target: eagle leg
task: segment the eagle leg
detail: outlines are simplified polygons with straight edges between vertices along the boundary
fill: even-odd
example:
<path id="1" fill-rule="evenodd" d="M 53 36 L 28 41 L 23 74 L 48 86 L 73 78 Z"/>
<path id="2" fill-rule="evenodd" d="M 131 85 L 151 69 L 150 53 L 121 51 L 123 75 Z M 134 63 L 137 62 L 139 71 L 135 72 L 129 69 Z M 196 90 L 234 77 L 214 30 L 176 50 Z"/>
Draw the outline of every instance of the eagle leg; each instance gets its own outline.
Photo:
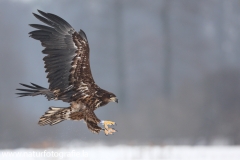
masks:
<path id="1" fill-rule="evenodd" d="M 89 129 L 94 133 L 99 133 L 102 129 L 105 133 L 105 135 L 110 135 L 118 131 L 113 128 L 111 128 L 108 126 L 116 125 L 116 123 L 112 121 L 99 120 L 93 111 L 88 111 L 85 116 L 84 119 L 87 124 L 88 129 Z M 104 125 L 104 128 L 99 127 L 98 124 L 98 123 L 102 123 L 100 124 Z"/>
<path id="2" fill-rule="evenodd" d="M 103 130 L 102 128 L 98 126 L 98 124 L 100 121 L 96 116 L 94 112 L 93 111 L 89 111 L 87 112 L 86 113 L 86 114 L 84 118 L 84 120 L 87 124 L 88 129 L 92 131 L 94 133 L 98 133 L 102 130 Z"/>
<path id="3" fill-rule="evenodd" d="M 104 129 L 105 135 L 110 135 L 116 132 L 118 131 L 113 128 L 111 128 L 108 126 L 115 125 L 116 125 L 116 123 L 112 121 L 103 121 L 103 120 L 100 122 L 103 126 L 104 124 Z"/>
<path id="4" fill-rule="evenodd" d="M 102 128 L 97 125 L 98 124 L 90 121 L 86 121 L 87 123 L 87 127 L 94 133 L 98 133 L 102 130 L 104 130 Z"/>

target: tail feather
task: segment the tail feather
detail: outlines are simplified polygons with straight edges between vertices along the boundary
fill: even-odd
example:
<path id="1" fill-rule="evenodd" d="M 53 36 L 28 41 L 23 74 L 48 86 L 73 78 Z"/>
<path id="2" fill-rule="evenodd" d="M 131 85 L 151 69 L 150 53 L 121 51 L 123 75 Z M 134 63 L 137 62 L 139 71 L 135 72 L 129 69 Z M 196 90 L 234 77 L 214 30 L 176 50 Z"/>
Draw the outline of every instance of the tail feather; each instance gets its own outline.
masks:
<path id="1" fill-rule="evenodd" d="M 19 97 L 29 96 L 33 96 L 42 95 L 46 96 L 48 100 L 54 99 L 55 96 L 53 92 L 46 88 L 45 88 L 33 83 L 32 84 L 31 82 L 32 86 L 25 84 L 20 83 L 20 85 L 21 85 L 27 88 L 28 89 L 15 89 L 19 91 L 24 91 L 20 93 L 16 93 L 18 96 L 19 94 Z"/>
<path id="2" fill-rule="evenodd" d="M 63 108 L 65 107 L 49 107 L 49 110 L 45 112 L 45 113 L 40 119 L 38 123 L 40 126 L 49 125 L 54 125 L 63 121 L 69 119 L 69 115 L 72 113 L 72 109 L 69 107 Z"/>

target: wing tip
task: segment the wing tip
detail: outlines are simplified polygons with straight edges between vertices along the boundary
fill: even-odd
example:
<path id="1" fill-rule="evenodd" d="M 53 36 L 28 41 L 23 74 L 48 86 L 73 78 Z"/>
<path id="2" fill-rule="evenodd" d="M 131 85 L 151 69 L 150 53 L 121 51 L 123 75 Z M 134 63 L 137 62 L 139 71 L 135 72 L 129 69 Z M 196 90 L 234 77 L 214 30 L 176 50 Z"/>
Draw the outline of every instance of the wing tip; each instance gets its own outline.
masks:
<path id="1" fill-rule="evenodd" d="M 86 42 L 88 42 L 87 37 L 85 33 L 82 29 L 80 29 L 79 34 Z"/>
<path id="2" fill-rule="evenodd" d="M 37 18 L 39 15 L 35 13 L 31 13 Z"/>
<path id="3" fill-rule="evenodd" d="M 47 14 L 46 13 L 38 9 L 37 10 L 38 12 L 43 15 L 43 14 Z"/>

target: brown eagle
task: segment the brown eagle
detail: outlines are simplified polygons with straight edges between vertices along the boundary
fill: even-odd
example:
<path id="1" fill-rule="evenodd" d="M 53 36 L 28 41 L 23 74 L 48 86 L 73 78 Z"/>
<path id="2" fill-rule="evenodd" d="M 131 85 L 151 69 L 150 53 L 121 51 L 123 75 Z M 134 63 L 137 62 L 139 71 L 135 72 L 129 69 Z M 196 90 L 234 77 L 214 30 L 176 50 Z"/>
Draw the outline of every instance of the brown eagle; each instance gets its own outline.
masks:
<path id="1" fill-rule="evenodd" d="M 106 135 L 112 134 L 117 131 L 113 128 L 107 127 L 110 125 L 115 125 L 115 122 L 102 120 L 98 119 L 94 112 L 97 108 L 105 105 L 111 102 L 118 102 L 118 100 L 114 94 L 103 89 L 102 89 L 95 83 L 91 73 L 89 58 L 89 44 L 85 33 L 81 30 L 77 33 L 70 24 L 58 16 L 38 10 L 40 15 L 33 13 L 35 17 L 47 25 L 48 26 L 37 24 L 30 24 L 30 26 L 37 29 L 37 30 L 30 32 L 30 37 L 40 41 L 43 47 L 46 47 L 42 52 L 47 55 L 43 58 L 45 65 L 49 85 L 48 89 L 32 83 L 29 85 L 19 83 L 23 86 L 28 88 L 26 89 L 16 89 L 24 92 L 20 93 L 15 93 L 20 96 L 18 97 L 44 95 L 49 100 L 61 100 L 70 103 L 70 107 L 50 107 L 40 119 L 38 123 L 40 125 L 54 125 L 65 120 L 83 120 L 86 122 L 88 129 L 95 133 L 99 133 L 102 129 Z M 98 126 L 99 123 L 104 125 L 104 129 Z"/>

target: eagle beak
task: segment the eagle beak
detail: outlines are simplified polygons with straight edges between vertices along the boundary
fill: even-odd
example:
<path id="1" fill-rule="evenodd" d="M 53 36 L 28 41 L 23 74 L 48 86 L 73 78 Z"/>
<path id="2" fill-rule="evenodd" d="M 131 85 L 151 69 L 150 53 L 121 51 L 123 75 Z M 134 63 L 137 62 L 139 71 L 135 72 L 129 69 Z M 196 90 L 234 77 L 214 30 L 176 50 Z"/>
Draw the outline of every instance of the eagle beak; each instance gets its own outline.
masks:
<path id="1" fill-rule="evenodd" d="M 112 97 L 111 99 L 110 97 L 110 101 L 118 103 L 118 99 L 116 97 Z"/>

